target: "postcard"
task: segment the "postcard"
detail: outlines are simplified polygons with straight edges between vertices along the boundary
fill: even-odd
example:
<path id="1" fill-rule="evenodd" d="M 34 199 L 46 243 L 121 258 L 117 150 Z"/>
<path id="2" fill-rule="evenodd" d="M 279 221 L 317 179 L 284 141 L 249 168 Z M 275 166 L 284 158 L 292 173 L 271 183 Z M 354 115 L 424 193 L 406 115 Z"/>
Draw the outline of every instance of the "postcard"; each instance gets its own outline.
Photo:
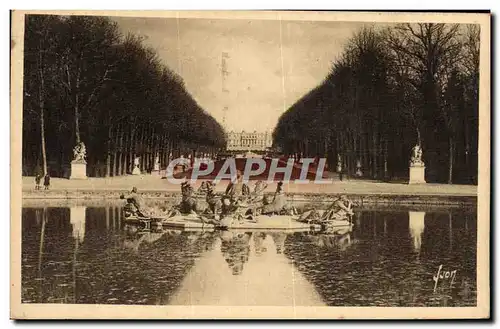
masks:
<path id="1" fill-rule="evenodd" d="M 11 61 L 11 319 L 485 319 L 490 317 L 490 13 L 236 11 L 21 11 L 12 11 Z"/>

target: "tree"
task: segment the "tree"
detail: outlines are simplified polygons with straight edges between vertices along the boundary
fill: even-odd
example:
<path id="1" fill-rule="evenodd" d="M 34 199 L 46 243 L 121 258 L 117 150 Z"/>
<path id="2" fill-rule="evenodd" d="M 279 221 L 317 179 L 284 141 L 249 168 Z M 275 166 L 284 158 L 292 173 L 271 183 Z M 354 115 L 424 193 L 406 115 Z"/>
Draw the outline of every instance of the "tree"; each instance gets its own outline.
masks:
<path id="1" fill-rule="evenodd" d="M 56 84 L 62 87 L 61 91 L 66 97 L 64 101 L 74 109 L 74 128 L 76 145 L 81 142 L 81 119 L 82 115 L 92 116 L 92 110 L 100 100 L 99 94 L 108 81 L 110 81 L 110 76 L 116 68 L 117 58 L 114 54 L 116 48 L 114 47 L 119 41 L 120 36 L 118 32 L 117 25 L 106 18 L 95 16 L 70 16 L 61 18 L 64 23 L 57 32 L 61 39 L 58 50 L 59 55 L 57 65 L 58 73 Z"/>
<path id="2" fill-rule="evenodd" d="M 47 99 L 50 93 L 49 77 L 54 71 L 54 67 L 53 62 L 55 58 L 55 42 L 50 37 L 53 32 L 53 28 L 57 23 L 57 17 L 48 15 L 34 15 L 32 18 L 26 21 L 25 34 L 25 47 L 24 66 L 25 70 L 24 79 L 24 100 L 23 112 L 27 122 L 31 116 L 37 116 L 39 119 L 39 127 L 42 162 L 43 175 L 48 174 L 47 161 L 46 140 L 45 136 L 46 132 L 46 113 Z M 32 126 L 26 124 L 25 134 L 31 131 Z"/>
<path id="3" fill-rule="evenodd" d="M 477 129 L 479 34 L 477 26 L 462 26 L 446 24 L 399 24 L 388 29 L 363 28 L 355 33 L 347 42 L 341 55 L 334 63 L 325 80 L 294 104 L 281 116 L 273 134 L 274 144 L 281 147 L 288 154 L 306 151 L 310 157 L 313 152 L 303 144 L 320 145 L 323 140 L 324 148 L 328 149 L 330 167 L 340 154 L 347 174 L 353 174 L 357 160 L 361 161 L 365 173 L 374 178 L 379 178 L 390 173 L 395 176 L 408 175 L 408 160 L 411 148 L 417 143 L 423 146 L 429 181 L 440 182 L 473 181 L 477 175 Z"/>
<path id="4" fill-rule="evenodd" d="M 449 108 L 444 105 L 442 96 L 449 78 L 450 72 L 454 70 L 455 64 L 460 58 L 461 44 L 458 39 L 459 35 L 459 24 L 444 24 L 420 23 L 418 24 L 403 24 L 399 25 L 389 33 L 388 44 L 390 49 L 395 53 L 394 57 L 404 59 L 399 64 L 404 68 L 405 74 L 403 83 L 410 83 L 414 88 L 418 98 L 416 109 L 411 106 L 411 113 L 420 112 L 418 116 L 423 120 L 419 125 L 427 127 L 431 131 L 426 131 L 423 143 L 425 149 L 433 151 L 437 155 L 442 153 L 440 151 L 443 140 L 438 139 L 444 135 L 438 133 L 439 127 L 446 126 L 448 134 L 447 140 L 449 152 L 453 152 L 453 127 L 446 112 Z M 449 154 L 449 177 L 451 177 L 453 154 Z M 436 157 L 431 157 L 432 164 L 434 159 L 441 161 Z M 433 145 L 438 145 L 437 150 L 433 150 Z"/>
<path id="5" fill-rule="evenodd" d="M 467 25 L 465 29 L 465 34 L 463 46 L 463 60 L 465 92 L 465 102 L 463 120 L 463 125 L 465 144 L 464 156 L 465 168 L 469 175 L 467 182 L 477 183 L 474 177 L 477 177 L 477 165 L 478 159 L 477 154 L 478 146 L 479 108 L 479 69 L 480 47 L 480 29 L 478 25 Z"/>
<path id="6" fill-rule="evenodd" d="M 167 155 L 172 152 L 180 154 L 207 148 L 216 149 L 225 146 L 225 135 L 221 126 L 199 106 L 186 89 L 182 79 L 164 64 L 153 49 L 145 46 L 142 39 L 132 35 L 123 36 L 118 32 L 116 24 L 104 17 L 71 16 L 67 17 L 57 16 L 39 16 L 28 15 L 27 25 L 39 24 L 26 30 L 27 45 L 26 50 L 23 140 L 23 163 L 27 168 L 37 161 L 35 149 L 47 147 L 47 156 L 54 161 L 54 174 L 64 175 L 66 165 L 70 161 L 75 142 L 84 141 L 87 146 L 87 165 L 91 176 L 107 176 L 124 174 L 131 170 L 135 156 L 141 156 L 141 168 L 148 169 L 152 166 L 156 154 L 160 153 L 165 164 Z M 41 121 L 43 143 L 33 138 L 34 127 L 39 132 Z M 37 60 L 41 52 L 43 61 Z M 44 71 L 39 75 L 39 67 Z"/>

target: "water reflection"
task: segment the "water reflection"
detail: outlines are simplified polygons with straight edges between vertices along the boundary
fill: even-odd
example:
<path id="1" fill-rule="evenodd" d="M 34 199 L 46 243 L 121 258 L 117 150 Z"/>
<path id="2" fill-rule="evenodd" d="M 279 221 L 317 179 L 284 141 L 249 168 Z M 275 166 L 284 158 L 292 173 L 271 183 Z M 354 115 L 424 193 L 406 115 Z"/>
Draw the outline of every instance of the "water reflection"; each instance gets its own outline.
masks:
<path id="1" fill-rule="evenodd" d="M 277 255 L 278 254 L 283 254 L 285 250 L 285 242 L 287 237 L 287 233 L 283 232 L 275 231 L 269 233 L 269 236 L 271 236 L 275 246 Z"/>
<path id="2" fill-rule="evenodd" d="M 282 253 L 287 233 L 247 232 L 243 233 L 231 232 L 222 232 L 213 250 L 204 254 L 191 269 L 183 281 L 179 290 L 172 298 L 172 304 L 187 305 L 244 305 L 293 306 L 306 305 L 313 306 L 325 305 L 315 288 L 295 267 L 291 261 Z"/>
<path id="3" fill-rule="evenodd" d="M 221 233 L 221 244 L 220 249 L 225 260 L 231 271 L 233 275 L 239 275 L 242 273 L 244 265 L 248 262 L 250 253 L 250 244 L 251 233 L 242 233 L 230 232 L 226 231 Z"/>
<path id="4" fill-rule="evenodd" d="M 476 304 L 475 291 L 476 263 L 476 245 L 475 228 L 471 231 L 471 218 L 475 216 L 473 212 L 413 212 L 365 211 L 356 215 L 357 224 L 351 234 L 351 244 L 345 238 L 347 249 L 331 241 L 342 240 L 341 235 L 330 237 L 295 234 L 287 239 L 287 255 L 314 286 L 328 305 L 338 306 L 460 306 Z M 450 269 L 456 269 L 461 276 L 460 282 L 452 287 L 443 286 L 437 292 L 433 291 L 433 276 L 441 264 Z M 449 248 L 450 241 L 461 241 L 461 248 Z M 450 217 L 453 224 L 450 227 Z"/>
<path id="5" fill-rule="evenodd" d="M 127 237 L 123 242 L 123 247 L 128 249 L 134 252 L 134 253 L 138 253 L 140 248 L 142 244 L 151 244 L 155 242 L 161 238 L 166 233 L 164 232 L 161 233 L 157 232 L 149 232 L 139 233 L 134 229 L 129 229 Z"/>
<path id="6" fill-rule="evenodd" d="M 425 227 L 425 212 L 409 211 L 409 222 L 410 234 L 413 240 L 414 248 L 417 253 L 420 252 L 422 241 L 422 237 Z"/>
<path id="7" fill-rule="evenodd" d="M 476 214 L 472 211 L 356 211 L 354 228 L 338 230 L 333 234 L 303 233 L 290 233 L 281 231 L 225 232 L 186 232 L 171 230 L 145 232 L 130 226 L 122 226 L 120 207 L 75 207 L 65 208 L 24 208 L 22 223 L 22 301 L 28 303 L 79 303 L 213 305 L 277 305 L 384 306 L 467 306 L 476 304 Z M 457 270 L 456 284 L 452 287 L 443 284 L 435 293 L 432 277 L 441 263 L 444 268 Z"/>
<path id="8" fill-rule="evenodd" d="M 85 235 L 86 208 L 81 206 L 75 206 L 70 208 L 70 222 L 72 226 L 72 234 L 74 239 L 81 243 L 83 242 Z"/>

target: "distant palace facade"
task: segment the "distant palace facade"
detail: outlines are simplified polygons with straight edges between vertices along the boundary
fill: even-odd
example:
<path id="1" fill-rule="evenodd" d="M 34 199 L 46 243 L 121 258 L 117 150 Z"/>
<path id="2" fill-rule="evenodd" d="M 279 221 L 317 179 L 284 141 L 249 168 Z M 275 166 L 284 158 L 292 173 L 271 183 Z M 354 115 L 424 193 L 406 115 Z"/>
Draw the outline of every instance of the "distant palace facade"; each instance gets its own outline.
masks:
<path id="1" fill-rule="evenodd" d="M 227 142 L 228 140 L 227 149 L 229 151 L 265 151 L 272 146 L 272 136 L 271 132 L 246 132 L 244 131 L 238 132 L 231 131 L 227 133 Z"/>

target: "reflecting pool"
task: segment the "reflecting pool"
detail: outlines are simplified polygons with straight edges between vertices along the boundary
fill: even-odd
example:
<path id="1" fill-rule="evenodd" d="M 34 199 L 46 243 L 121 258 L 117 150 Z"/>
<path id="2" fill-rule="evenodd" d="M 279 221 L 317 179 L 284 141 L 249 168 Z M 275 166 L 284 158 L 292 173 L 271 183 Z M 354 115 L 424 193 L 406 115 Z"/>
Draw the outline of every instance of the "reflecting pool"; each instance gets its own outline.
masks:
<path id="1" fill-rule="evenodd" d="M 96 206 L 47 207 L 30 205 L 24 208 L 22 214 L 22 302 L 27 303 L 143 304 L 156 305 L 249 305 L 290 306 L 476 306 L 476 243 L 477 219 L 474 210 L 454 209 L 422 210 L 356 209 L 354 229 L 330 235 L 307 232 L 261 231 L 250 232 L 228 231 L 223 232 L 166 230 L 159 232 L 141 232 L 123 225 L 121 209 L 118 205 Z"/>

